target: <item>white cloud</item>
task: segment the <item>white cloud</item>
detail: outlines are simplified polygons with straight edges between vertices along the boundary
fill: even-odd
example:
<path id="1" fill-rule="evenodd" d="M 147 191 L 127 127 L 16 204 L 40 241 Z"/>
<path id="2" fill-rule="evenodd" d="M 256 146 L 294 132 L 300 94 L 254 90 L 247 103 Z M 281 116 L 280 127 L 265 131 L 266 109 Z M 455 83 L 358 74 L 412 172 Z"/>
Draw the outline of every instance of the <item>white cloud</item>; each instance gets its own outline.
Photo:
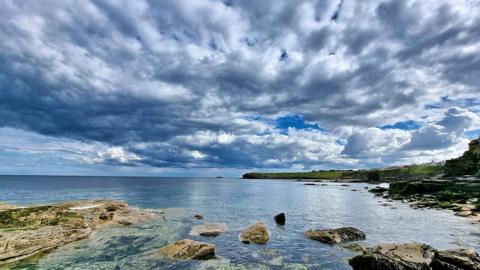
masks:
<path id="1" fill-rule="evenodd" d="M 57 1 L 24 3 L 6 0 L 0 3 L 0 118 L 4 134 L 3 148 L 37 157 L 49 153 L 72 162 L 84 161 L 95 165 L 165 167 L 304 168 L 370 166 L 444 158 L 460 152 L 466 145 L 465 131 L 480 128 L 479 71 L 479 48 L 480 5 L 474 1 L 345 1 L 337 13 L 338 1 L 215 1 L 206 0 L 184 1 Z M 290 129 L 280 130 L 271 120 L 286 115 L 301 115 L 306 122 L 318 124 L 323 130 Z M 417 130 L 385 130 L 378 127 L 408 120 L 416 121 L 422 127 Z"/>

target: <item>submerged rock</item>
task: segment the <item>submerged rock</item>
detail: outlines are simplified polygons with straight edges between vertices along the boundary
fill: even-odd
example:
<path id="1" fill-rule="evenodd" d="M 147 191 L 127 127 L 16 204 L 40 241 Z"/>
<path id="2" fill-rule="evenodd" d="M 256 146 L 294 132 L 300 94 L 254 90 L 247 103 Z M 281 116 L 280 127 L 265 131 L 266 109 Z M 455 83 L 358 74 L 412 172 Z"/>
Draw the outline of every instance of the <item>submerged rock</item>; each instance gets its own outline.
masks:
<path id="1" fill-rule="evenodd" d="M 324 243 L 333 244 L 349 242 L 354 241 L 363 240 L 366 238 L 365 233 L 355 228 L 351 227 L 341 227 L 343 228 L 331 229 L 313 230 L 309 230 L 305 232 L 305 236 L 310 239 L 319 241 Z"/>
<path id="2" fill-rule="evenodd" d="M 217 236 L 227 231 L 227 225 L 224 223 L 212 223 L 210 224 L 204 224 L 198 225 L 193 227 L 190 233 L 190 235 L 209 236 Z"/>
<path id="3" fill-rule="evenodd" d="M 205 260 L 215 258 L 215 248 L 213 245 L 188 239 L 184 239 L 172 243 L 160 249 L 158 252 L 164 256 L 176 259 L 187 260 Z"/>
<path id="4" fill-rule="evenodd" d="M 280 213 L 275 216 L 274 217 L 275 222 L 280 225 L 285 225 L 286 219 L 285 215 L 284 213 Z"/>
<path id="5" fill-rule="evenodd" d="M 252 257 L 259 261 L 261 261 L 267 264 L 275 266 L 282 266 L 283 264 L 283 260 L 282 251 L 274 249 L 257 249 L 252 253 Z"/>
<path id="6" fill-rule="evenodd" d="M 261 222 L 257 222 L 246 229 L 240 233 L 239 238 L 240 242 L 247 244 L 254 243 L 259 244 L 263 244 L 267 243 L 269 239 L 269 235 L 268 230 L 265 223 Z"/>

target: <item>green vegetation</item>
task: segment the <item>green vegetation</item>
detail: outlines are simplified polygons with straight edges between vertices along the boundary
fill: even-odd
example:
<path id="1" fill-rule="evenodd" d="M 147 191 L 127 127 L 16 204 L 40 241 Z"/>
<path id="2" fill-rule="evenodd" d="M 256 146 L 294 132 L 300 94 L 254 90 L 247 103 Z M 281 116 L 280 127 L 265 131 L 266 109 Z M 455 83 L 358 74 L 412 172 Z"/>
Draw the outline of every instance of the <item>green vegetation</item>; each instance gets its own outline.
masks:
<path id="1" fill-rule="evenodd" d="M 469 145 L 469 149 L 460 157 L 455 159 L 447 160 L 445 166 L 445 173 L 449 176 L 475 175 L 480 177 L 480 139 L 470 141 Z"/>
<path id="2" fill-rule="evenodd" d="M 340 171 L 316 171 L 314 172 L 287 172 L 281 173 L 283 172 L 277 173 L 248 173 L 243 175 L 243 178 L 258 179 L 337 179 L 342 178 L 344 172 Z"/>
<path id="3" fill-rule="evenodd" d="M 13 229 L 17 228 L 21 229 L 30 228 L 34 228 L 41 225 L 56 225 L 74 220 L 83 219 L 83 216 L 75 212 L 69 211 L 61 207 L 49 206 L 34 206 L 36 207 L 31 207 L 11 209 L 0 211 L 0 229 Z"/>
<path id="4" fill-rule="evenodd" d="M 388 192 L 389 196 L 396 198 L 407 198 L 413 196 L 434 198 L 437 202 L 437 207 L 444 208 L 452 208 L 455 203 L 465 203 L 471 200 L 475 200 L 477 209 L 480 209 L 479 201 L 480 197 L 480 181 L 429 181 L 399 182 L 391 183 Z"/>
<path id="5" fill-rule="evenodd" d="M 374 182 L 397 180 L 419 180 L 443 173 L 443 165 L 438 165 L 426 164 L 424 165 L 419 165 L 400 167 L 382 169 L 364 170 L 327 170 L 307 172 L 290 172 L 268 173 L 247 173 L 243 175 L 243 178 L 250 179 L 312 179 L 310 180 L 319 179 L 328 179 L 332 180 L 349 179 L 358 179 L 363 181 Z"/>

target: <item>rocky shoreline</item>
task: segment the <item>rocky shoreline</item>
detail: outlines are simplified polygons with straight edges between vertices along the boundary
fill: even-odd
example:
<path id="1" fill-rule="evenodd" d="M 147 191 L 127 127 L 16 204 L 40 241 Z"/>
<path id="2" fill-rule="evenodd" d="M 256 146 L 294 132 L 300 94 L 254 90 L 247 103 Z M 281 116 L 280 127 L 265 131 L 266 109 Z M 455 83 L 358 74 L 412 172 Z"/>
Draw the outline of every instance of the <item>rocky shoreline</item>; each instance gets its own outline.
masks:
<path id="1" fill-rule="evenodd" d="M 78 201 L 48 205 L 20 207 L 10 205 L 0 208 L 0 266 L 14 263 L 40 254 L 78 240 L 86 238 L 96 229 L 116 226 L 127 226 L 154 218 L 160 214 L 130 207 L 125 202 L 108 200 L 88 200 L 86 201 Z"/>
<path id="2" fill-rule="evenodd" d="M 0 211 L 0 267 L 7 266 L 90 236 L 97 229 L 118 226 L 126 226 L 160 217 L 164 213 L 130 207 L 125 202 L 106 200 L 88 200 L 38 206 L 20 207 L 5 205 Z M 474 249 L 439 250 L 423 243 L 382 243 L 375 247 L 366 247 L 362 243 L 368 236 L 362 231 L 353 227 L 341 227 L 339 228 L 315 228 L 304 231 L 305 241 L 316 241 L 320 244 L 338 246 L 358 254 L 347 261 L 354 270 L 463 270 L 480 270 L 480 257 Z M 183 261 L 217 259 L 215 245 L 208 243 L 212 238 L 228 232 L 228 223 L 210 223 L 201 213 L 190 216 L 195 222 L 188 234 L 204 240 L 181 239 L 171 242 L 154 251 L 155 256 Z M 238 240 L 241 244 L 258 246 L 260 251 L 262 246 L 268 243 L 272 236 L 265 222 L 259 221 L 239 231 Z M 271 217 L 279 227 L 289 222 L 284 212 Z M 380 196 L 390 198 L 389 190 L 395 192 L 397 187 L 388 189 L 379 188 L 370 190 Z M 407 183 L 405 190 L 412 190 Z"/>
<path id="3" fill-rule="evenodd" d="M 432 180 L 420 181 L 401 182 L 391 183 L 388 188 L 377 187 L 369 191 L 386 199 L 401 201 L 408 204 L 413 208 L 423 208 L 446 209 L 453 210 L 457 216 L 472 218 L 472 220 L 480 222 L 480 180 L 472 179 L 468 180 L 454 179 L 436 179 Z"/>

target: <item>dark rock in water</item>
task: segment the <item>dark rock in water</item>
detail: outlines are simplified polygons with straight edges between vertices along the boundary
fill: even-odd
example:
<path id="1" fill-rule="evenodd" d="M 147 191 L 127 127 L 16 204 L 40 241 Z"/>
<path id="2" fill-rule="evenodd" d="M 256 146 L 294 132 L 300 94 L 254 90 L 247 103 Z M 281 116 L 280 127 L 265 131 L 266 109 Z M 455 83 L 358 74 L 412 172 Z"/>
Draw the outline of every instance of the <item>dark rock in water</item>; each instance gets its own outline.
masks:
<path id="1" fill-rule="evenodd" d="M 432 270 L 480 270 L 480 256 L 476 253 L 474 249 L 460 249 L 456 250 L 445 250 L 436 252 L 434 257 L 430 265 Z"/>
<path id="2" fill-rule="evenodd" d="M 366 239 L 365 233 L 355 228 L 351 227 L 343 227 L 341 228 L 333 229 L 313 230 L 309 230 L 305 232 L 305 236 L 310 239 L 319 241 L 324 243 L 333 244 L 362 240 Z"/>
<path id="3" fill-rule="evenodd" d="M 369 192 L 371 192 L 376 194 L 380 194 L 388 191 L 388 189 L 387 188 L 383 188 L 383 187 L 378 186 L 374 188 L 369 190 Z"/>
<path id="4" fill-rule="evenodd" d="M 318 184 L 312 183 L 305 183 L 304 185 L 310 186 L 314 186 Z"/>
<path id="5" fill-rule="evenodd" d="M 427 245 L 415 243 L 408 243 L 406 244 L 381 244 L 374 249 L 370 250 L 361 255 L 355 257 L 349 260 L 349 263 L 354 270 L 369 270 L 373 269 L 380 270 L 429 270 L 429 265 L 434 255 L 434 249 Z"/>
<path id="6" fill-rule="evenodd" d="M 264 222 L 259 222 L 253 225 L 252 225 L 240 233 L 239 238 L 240 242 L 247 244 L 253 243 L 260 244 L 264 244 L 268 242 L 269 238 L 269 234 L 266 226 Z"/>
<path id="7" fill-rule="evenodd" d="M 184 239 L 172 243 L 160 249 L 159 253 L 167 257 L 184 260 L 205 260 L 215 258 L 215 247 L 212 245 L 207 243 L 199 242 L 188 239 Z"/>
<path id="8" fill-rule="evenodd" d="M 280 213 L 275 216 L 274 217 L 275 222 L 280 225 L 285 225 L 286 219 L 285 215 L 284 213 Z"/>
<path id="9" fill-rule="evenodd" d="M 341 186 L 342 186 L 346 187 L 351 185 L 346 184 L 341 184 Z"/>
<path id="10" fill-rule="evenodd" d="M 195 218 L 199 220 L 203 220 L 204 218 L 205 217 L 201 214 L 195 214 L 194 217 Z"/>
<path id="11" fill-rule="evenodd" d="M 360 255 L 353 258 L 349 260 L 349 264 L 351 265 L 354 270 L 404 270 L 423 269 L 421 268 L 415 268 L 405 267 L 395 260 L 381 254 L 373 253 L 375 254 L 370 254 Z M 425 269 L 426 270 L 429 268 Z"/>

